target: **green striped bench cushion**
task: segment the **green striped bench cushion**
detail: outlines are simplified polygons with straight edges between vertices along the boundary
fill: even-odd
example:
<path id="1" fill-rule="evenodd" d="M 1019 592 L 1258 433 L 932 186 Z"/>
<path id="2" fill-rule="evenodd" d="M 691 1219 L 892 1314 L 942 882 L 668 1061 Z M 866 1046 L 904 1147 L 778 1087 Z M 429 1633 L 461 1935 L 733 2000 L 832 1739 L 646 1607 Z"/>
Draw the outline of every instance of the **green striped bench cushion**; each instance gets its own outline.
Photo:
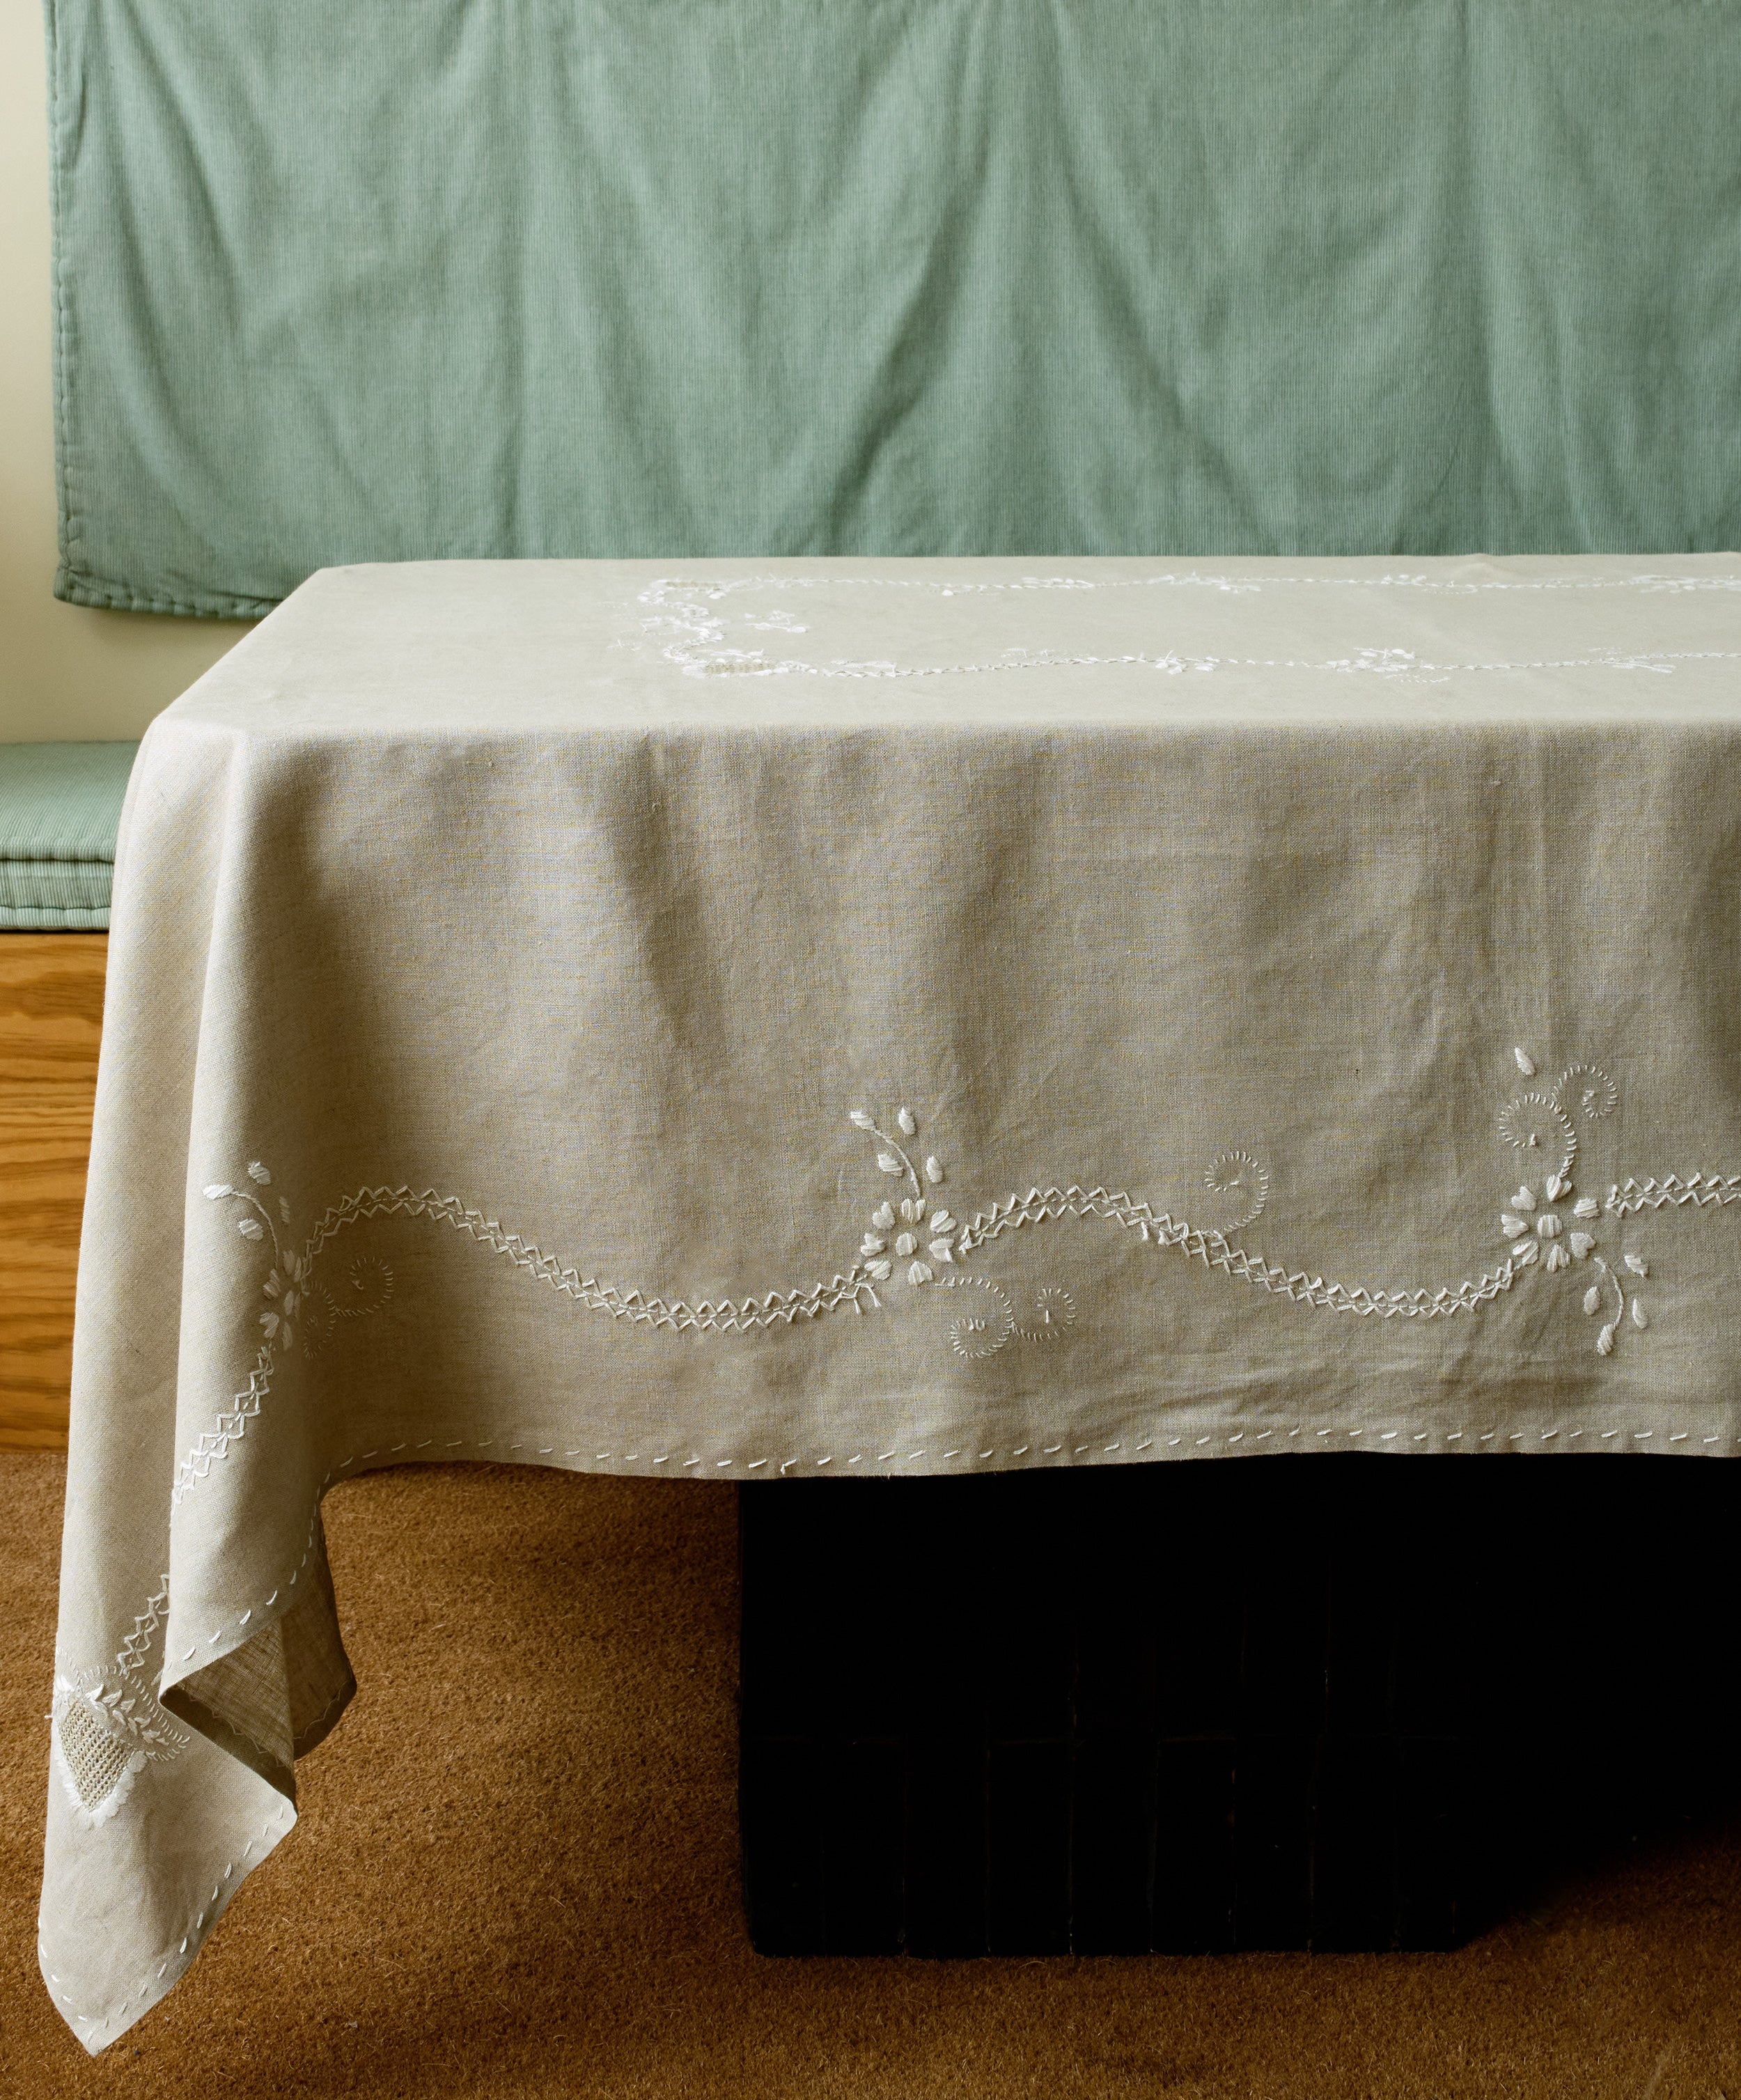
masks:
<path id="1" fill-rule="evenodd" d="M 0 929 L 97 930 L 107 929 L 117 833 L 123 798 L 137 746 L 134 742 L 0 743 Z"/>

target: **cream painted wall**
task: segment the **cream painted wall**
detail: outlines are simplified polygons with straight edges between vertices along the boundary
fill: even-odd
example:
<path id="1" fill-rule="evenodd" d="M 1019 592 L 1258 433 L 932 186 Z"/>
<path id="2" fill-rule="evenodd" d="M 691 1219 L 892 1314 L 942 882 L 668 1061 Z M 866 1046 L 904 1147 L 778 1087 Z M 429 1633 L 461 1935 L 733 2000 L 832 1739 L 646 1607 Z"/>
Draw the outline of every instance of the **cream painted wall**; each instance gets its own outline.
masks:
<path id="1" fill-rule="evenodd" d="M 0 0 L 0 741 L 131 738 L 248 630 L 244 623 L 104 611 L 64 605 L 51 594 L 58 553 L 51 372 L 50 232 L 46 81 L 41 0 Z"/>

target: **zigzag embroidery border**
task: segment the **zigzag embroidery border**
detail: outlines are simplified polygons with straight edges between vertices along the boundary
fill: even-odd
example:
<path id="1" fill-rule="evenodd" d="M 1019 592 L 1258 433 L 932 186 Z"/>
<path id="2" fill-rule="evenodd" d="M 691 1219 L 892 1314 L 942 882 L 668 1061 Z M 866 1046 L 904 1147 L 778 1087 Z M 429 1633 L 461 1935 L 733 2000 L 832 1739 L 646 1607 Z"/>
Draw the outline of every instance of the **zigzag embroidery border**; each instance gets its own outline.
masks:
<path id="1" fill-rule="evenodd" d="M 857 1312 L 881 1303 L 862 1264 L 804 1290 L 691 1304 L 601 1283 L 454 1197 L 403 1187 L 364 1189 L 328 1207 L 308 1238 L 305 1259 L 311 1263 L 346 1226 L 384 1215 L 430 1218 L 465 1234 L 578 1304 L 628 1322 L 680 1333 L 750 1333 L 813 1319 L 849 1304 Z M 1512 1288 L 1527 1264 L 1508 1255 L 1496 1270 L 1435 1290 L 1372 1290 L 1285 1268 L 1240 1246 L 1219 1230 L 1197 1229 L 1122 1192 L 1069 1185 L 1011 1196 L 976 1215 L 958 1242 L 961 1255 L 1010 1231 L 1067 1216 L 1115 1223 L 1161 1248 L 1173 1250 L 1296 1304 L 1363 1317 L 1433 1318 L 1474 1309 Z M 179 1464 L 172 1490 L 172 1509 L 247 1431 L 271 1388 L 275 1357 L 270 1340 L 261 1346 L 248 1385 Z M 1634 1180 L 1611 1187 L 1603 1210 L 1615 1216 L 1673 1206 L 1713 1207 L 1741 1202 L 1741 1177 L 1694 1175 Z"/>
<path id="2" fill-rule="evenodd" d="M 1204 1231 L 1130 1198 L 1129 1193 L 1098 1188 L 1085 1193 L 1073 1185 L 1068 1190 L 1031 1189 L 1025 1198 L 1012 1196 L 972 1219 L 960 1242 L 963 1251 L 998 1237 L 1007 1230 L 1065 1215 L 1100 1219 L 1139 1230 L 1144 1240 L 1179 1252 L 1297 1304 L 1364 1317 L 1434 1317 L 1471 1309 L 1512 1287 L 1521 1267 L 1508 1256 L 1496 1273 L 1435 1291 L 1370 1292 L 1363 1286 L 1354 1289 L 1269 1263 L 1261 1254 L 1249 1254 L 1217 1230 Z"/>

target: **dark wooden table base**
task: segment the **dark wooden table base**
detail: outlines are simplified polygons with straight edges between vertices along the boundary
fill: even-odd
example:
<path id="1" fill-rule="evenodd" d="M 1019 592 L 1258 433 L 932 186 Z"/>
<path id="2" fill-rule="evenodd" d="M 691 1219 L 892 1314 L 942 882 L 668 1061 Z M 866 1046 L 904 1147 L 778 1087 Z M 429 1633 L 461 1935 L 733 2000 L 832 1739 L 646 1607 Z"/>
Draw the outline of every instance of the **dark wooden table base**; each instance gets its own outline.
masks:
<path id="1" fill-rule="evenodd" d="M 1317 1455 L 950 1479 L 766 1484 L 743 1488 L 741 1810 L 746 1900 L 754 1944 L 766 1954 L 1205 1952 L 1245 1948 L 1425 1949 L 1454 1946 L 1554 1877 L 1640 1833 L 1740 1799 L 1736 1688 L 1741 1679 L 1741 1467 L 1689 1458 L 1488 1460 Z"/>

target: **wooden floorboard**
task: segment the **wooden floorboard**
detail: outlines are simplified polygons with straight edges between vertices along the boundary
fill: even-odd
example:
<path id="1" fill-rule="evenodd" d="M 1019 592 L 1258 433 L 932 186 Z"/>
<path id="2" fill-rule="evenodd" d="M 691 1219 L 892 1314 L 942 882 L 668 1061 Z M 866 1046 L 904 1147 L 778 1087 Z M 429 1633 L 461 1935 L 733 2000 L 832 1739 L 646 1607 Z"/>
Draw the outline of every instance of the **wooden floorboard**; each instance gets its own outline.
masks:
<path id="1" fill-rule="evenodd" d="M 0 1448 L 64 1448 L 66 1436 L 73 1304 L 102 1013 L 107 936 L 99 933 L 0 933 Z"/>

